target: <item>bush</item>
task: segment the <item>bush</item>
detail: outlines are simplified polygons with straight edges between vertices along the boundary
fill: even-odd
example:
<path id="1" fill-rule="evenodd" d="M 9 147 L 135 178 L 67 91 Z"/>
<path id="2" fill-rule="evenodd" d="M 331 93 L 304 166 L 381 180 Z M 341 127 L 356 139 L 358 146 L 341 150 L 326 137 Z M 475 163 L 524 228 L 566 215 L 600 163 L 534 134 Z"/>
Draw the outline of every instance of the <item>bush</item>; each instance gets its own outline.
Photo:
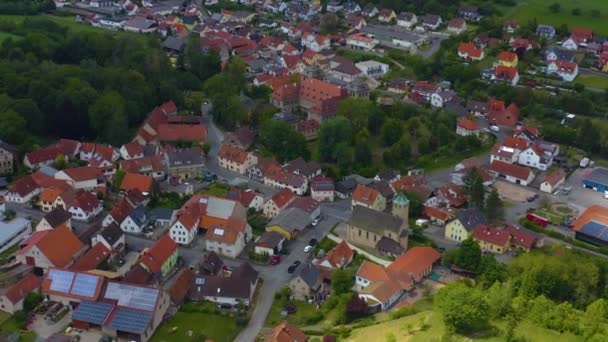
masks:
<path id="1" fill-rule="evenodd" d="M 395 320 L 403 317 L 412 315 L 418 312 L 417 311 L 414 307 L 402 307 L 393 311 L 390 315 L 390 319 Z"/>

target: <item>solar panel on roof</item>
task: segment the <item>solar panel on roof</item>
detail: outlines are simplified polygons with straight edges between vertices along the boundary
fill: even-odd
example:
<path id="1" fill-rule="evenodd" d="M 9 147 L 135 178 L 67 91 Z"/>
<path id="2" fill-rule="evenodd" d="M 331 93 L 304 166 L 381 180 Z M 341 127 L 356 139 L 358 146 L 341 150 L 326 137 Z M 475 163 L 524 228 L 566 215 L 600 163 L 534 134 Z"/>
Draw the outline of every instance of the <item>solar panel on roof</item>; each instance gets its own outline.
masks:
<path id="1" fill-rule="evenodd" d="M 113 304 L 109 303 L 97 302 L 82 301 L 79 305 L 74 311 L 72 315 L 72 319 L 75 320 L 89 323 L 91 324 L 102 325 L 105 320 L 107 316 L 113 308 Z"/>
<path id="2" fill-rule="evenodd" d="M 139 311 L 126 308 L 118 308 L 115 313 L 113 318 L 110 324 L 111 328 L 121 331 L 139 334 L 143 333 L 147 328 L 150 324 L 152 317 L 152 313 Z"/>
<path id="3" fill-rule="evenodd" d="M 74 283 L 70 292 L 75 295 L 87 297 L 94 297 L 97 286 L 100 280 L 99 276 L 81 273 L 77 273 L 75 278 Z"/>
<path id="4" fill-rule="evenodd" d="M 74 272 L 67 271 L 55 269 L 51 269 L 48 276 L 51 281 L 50 290 L 54 291 L 67 293 L 69 292 L 75 275 Z"/>
<path id="5" fill-rule="evenodd" d="M 156 289 L 137 286 L 114 282 L 109 282 L 105 294 L 105 298 L 117 300 L 118 301 L 118 305 L 147 311 L 154 311 L 159 291 Z"/>

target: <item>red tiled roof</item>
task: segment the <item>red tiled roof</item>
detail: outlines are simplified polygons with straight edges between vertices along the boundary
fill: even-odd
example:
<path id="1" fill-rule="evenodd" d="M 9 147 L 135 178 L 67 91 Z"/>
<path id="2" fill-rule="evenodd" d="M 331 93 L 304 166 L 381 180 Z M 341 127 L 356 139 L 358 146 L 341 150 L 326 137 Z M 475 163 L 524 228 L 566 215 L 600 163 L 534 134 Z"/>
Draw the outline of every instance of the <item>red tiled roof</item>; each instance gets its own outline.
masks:
<path id="1" fill-rule="evenodd" d="M 533 172 L 529 168 L 522 166 L 511 164 L 498 160 L 494 160 L 490 166 L 490 170 L 497 173 L 501 175 L 506 175 L 511 176 L 518 179 L 524 180 L 528 179 L 529 175 Z"/>
<path id="2" fill-rule="evenodd" d="M 183 302 L 190 288 L 191 284 L 194 274 L 189 268 L 184 268 L 177 276 L 175 280 L 169 289 L 169 293 L 171 300 L 175 303 L 179 303 Z"/>
<path id="3" fill-rule="evenodd" d="M 517 54 L 514 53 L 509 51 L 503 51 L 499 53 L 498 58 L 499 61 L 514 62 L 517 58 Z"/>
<path id="4" fill-rule="evenodd" d="M 26 156 L 27 160 L 32 164 L 37 164 L 43 162 L 50 161 L 54 161 L 56 157 L 57 157 L 63 153 L 57 146 L 50 146 L 34 151 L 27 153 Z"/>
<path id="5" fill-rule="evenodd" d="M 543 182 L 546 182 L 552 186 L 554 186 L 560 182 L 565 179 L 566 175 L 565 171 L 563 169 L 559 168 L 550 173 L 546 176 Z"/>
<path id="6" fill-rule="evenodd" d="M 139 263 L 143 264 L 153 273 L 159 272 L 162 266 L 167 260 L 177 249 L 177 245 L 172 238 L 168 235 L 164 235 L 151 246 L 144 254 L 140 259 Z"/>
<path id="7" fill-rule="evenodd" d="M 417 81 L 414 86 L 414 91 L 416 91 L 426 93 L 433 93 L 438 91 L 439 89 L 439 85 L 435 83 L 428 81 Z"/>
<path id="8" fill-rule="evenodd" d="M 473 239 L 486 242 L 496 246 L 505 246 L 510 242 L 511 236 L 508 231 L 502 230 L 481 224 L 474 228 L 473 233 Z"/>
<path id="9" fill-rule="evenodd" d="M 85 213 L 89 213 L 93 212 L 96 208 L 100 206 L 100 203 L 96 196 L 88 192 L 80 191 L 76 195 L 72 203 L 73 207 L 82 209 Z"/>
<path id="10" fill-rule="evenodd" d="M 347 37 L 347 39 L 352 40 L 359 41 L 367 43 L 369 43 L 373 42 L 374 38 L 370 37 L 366 34 L 363 32 L 358 33 L 352 34 Z"/>
<path id="11" fill-rule="evenodd" d="M 42 278 L 36 276 L 32 274 L 30 274 L 15 283 L 6 289 L 4 295 L 13 305 L 24 299 L 30 293 L 41 286 Z"/>
<path id="12" fill-rule="evenodd" d="M 19 196 L 24 197 L 40 188 L 31 175 L 26 176 L 22 177 L 9 186 L 9 191 L 17 193 Z"/>
<path id="13" fill-rule="evenodd" d="M 295 198 L 295 197 L 294 193 L 290 190 L 286 188 L 284 188 L 279 191 L 273 195 L 271 199 L 278 208 L 283 208 L 285 207 L 292 202 Z"/>
<path id="14" fill-rule="evenodd" d="M 518 149 L 521 151 L 525 150 L 528 147 L 529 143 L 527 140 L 519 138 L 508 136 L 503 140 L 503 146 L 511 148 Z"/>
<path id="15" fill-rule="evenodd" d="M 562 60 L 561 60 L 554 61 L 558 69 L 558 72 L 563 73 L 574 74 L 577 70 L 578 66 L 575 62 L 571 62 Z"/>
<path id="16" fill-rule="evenodd" d="M 475 131 L 479 130 L 479 126 L 474 122 L 472 120 L 465 118 L 463 118 L 458 121 L 457 125 L 460 127 L 470 131 Z"/>
<path id="17" fill-rule="evenodd" d="M 450 216 L 448 212 L 436 208 L 425 206 L 423 210 L 423 214 L 427 217 L 429 218 L 433 218 L 444 222 L 448 220 L 449 216 Z"/>
<path id="18" fill-rule="evenodd" d="M 60 139 L 56 146 L 59 148 L 64 155 L 74 155 L 77 151 L 79 147 L 80 143 L 79 141 L 70 139 Z"/>
<path id="19" fill-rule="evenodd" d="M 469 57 L 478 58 L 482 56 L 483 50 L 478 48 L 473 43 L 467 42 L 461 42 L 458 47 L 458 51 L 462 53 L 466 53 Z"/>
<path id="20" fill-rule="evenodd" d="M 158 136 L 160 141 L 189 141 L 202 142 L 206 141 L 207 137 L 207 127 L 204 125 L 196 125 L 174 124 L 160 124 L 158 130 Z"/>
<path id="21" fill-rule="evenodd" d="M 416 187 L 423 185 L 426 183 L 424 176 L 405 176 L 395 181 L 391 185 L 394 189 L 396 191 L 400 190 L 405 191 L 410 191 Z"/>
<path id="22" fill-rule="evenodd" d="M 593 37 L 593 30 L 590 28 L 584 28 L 578 27 L 576 28 L 572 28 L 571 30 L 571 34 L 574 36 L 579 38 L 590 39 Z"/>
<path id="23" fill-rule="evenodd" d="M 77 254 L 84 246 L 81 241 L 77 238 L 67 226 L 62 225 L 54 229 L 36 233 L 45 233 L 33 235 L 21 245 L 26 245 L 17 253 L 23 254 L 30 250 L 35 245 L 51 262 L 53 266 L 61 268 L 66 267 L 72 260 L 73 256 Z"/>
<path id="24" fill-rule="evenodd" d="M 455 28 L 461 28 L 465 26 L 466 25 L 464 19 L 462 18 L 454 18 L 448 21 L 448 27 Z"/>
<path id="25" fill-rule="evenodd" d="M 291 207 L 298 208 L 308 213 L 312 213 L 313 212 L 320 207 L 320 202 L 317 201 L 311 197 L 307 196 L 303 197 L 296 197 L 295 200 L 288 206 Z"/>
<path id="26" fill-rule="evenodd" d="M 135 173 L 126 173 L 120 185 L 120 189 L 126 191 L 136 189 L 143 193 L 150 193 L 152 190 L 153 182 L 153 178 L 150 176 L 142 175 Z"/>
<path id="27" fill-rule="evenodd" d="M 425 246 L 417 246 L 408 250 L 389 265 L 386 269 L 397 271 L 399 271 L 404 274 L 412 274 L 417 282 L 422 278 L 425 271 L 442 258 L 441 255 L 438 251 L 431 247 Z"/>
<path id="28" fill-rule="evenodd" d="M 127 172 L 136 173 L 150 172 L 151 171 L 156 172 L 160 172 L 164 171 L 164 168 L 162 158 L 160 155 L 156 155 L 152 156 L 147 156 L 142 158 L 127 160 L 122 160 L 120 163 L 120 169 L 121 169 Z"/>
<path id="29" fill-rule="evenodd" d="M 269 334 L 265 337 L 264 342 L 303 342 L 307 341 L 306 335 L 295 325 L 285 322 L 284 322 L 273 328 Z"/>
<path id="30" fill-rule="evenodd" d="M 223 144 L 220 149 L 218 155 L 219 158 L 225 159 L 231 162 L 234 162 L 239 164 L 243 164 L 247 160 L 248 154 L 247 152 L 237 147 L 230 144 Z"/>
<path id="31" fill-rule="evenodd" d="M 79 167 L 66 169 L 62 171 L 69 177 L 73 180 L 78 182 L 87 180 L 96 179 L 102 175 L 101 170 L 93 167 L 85 166 L 83 167 Z"/>
<path id="32" fill-rule="evenodd" d="M 346 242 L 347 241 L 342 241 L 327 253 L 324 257 L 319 260 L 319 265 L 325 261 L 326 261 L 334 268 L 339 268 L 345 266 L 345 264 L 351 261 L 354 255 L 354 252 Z"/>
<path id="33" fill-rule="evenodd" d="M 537 239 L 536 237 L 517 228 L 511 225 L 507 225 L 503 228 L 511 235 L 511 243 L 518 246 L 528 249 L 531 249 L 535 244 Z"/>
<path id="34" fill-rule="evenodd" d="M 508 67 L 501 65 L 500 65 L 496 67 L 494 71 L 494 75 L 499 78 L 505 78 L 511 80 L 515 79 L 518 74 L 518 72 L 516 68 L 512 67 Z"/>
<path id="35" fill-rule="evenodd" d="M 140 144 L 133 142 L 132 142 L 124 145 L 125 149 L 129 155 L 129 156 L 142 155 L 143 153 L 143 146 L 140 145 Z"/>
<path id="36" fill-rule="evenodd" d="M 109 257 L 111 251 L 102 243 L 98 243 L 79 258 L 76 261 L 70 268 L 70 270 L 77 271 L 88 271 L 96 269 L 101 263 Z"/>
<path id="37" fill-rule="evenodd" d="M 572 224 L 574 230 L 578 231 L 585 225 L 591 221 L 597 221 L 603 224 L 608 225 L 608 208 L 598 205 L 593 205 L 585 210 Z"/>
<path id="38" fill-rule="evenodd" d="M 359 184 L 353 192 L 352 196 L 352 200 L 355 201 L 366 204 L 371 206 L 375 203 L 377 196 L 381 196 L 380 192 L 372 188 Z"/>

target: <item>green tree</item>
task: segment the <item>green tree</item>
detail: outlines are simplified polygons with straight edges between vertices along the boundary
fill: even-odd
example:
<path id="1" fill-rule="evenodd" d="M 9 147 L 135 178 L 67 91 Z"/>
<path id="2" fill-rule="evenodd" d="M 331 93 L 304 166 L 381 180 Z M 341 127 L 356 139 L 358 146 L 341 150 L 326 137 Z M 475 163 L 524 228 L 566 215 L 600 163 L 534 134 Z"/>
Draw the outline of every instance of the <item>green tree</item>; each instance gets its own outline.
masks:
<path id="1" fill-rule="evenodd" d="M 400 121 L 395 119 L 391 118 L 384 122 L 381 132 L 381 137 L 383 142 L 386 147 L 392 145 L 400 139 L 403 134 L 403 126 Z"/>
<path id="2" fill-rule="evenodd" d="M 344 117 L 339 116 L 333 119 L 322 122 L 319 132 L 319 154 L 322 161 L 330 161 L 328 162 L 336 161 L 337 157 L 337 148 L 340 143 L 352 144 L 353 132 L 350 121 Z"/>
<path id="3" fill-rule="evenodd" d="M 608 319 L 608 304 L 606 300 L 602 298 L 603 299 L 599 299 L 587 306 L 583 317 L 581 321 L 581 326 L 584 335 L 588 338 L 598 334 L 602 335 L 606 335 L 606 323 Z"/>
<path id="4" fill-rule="evenodd" d="M 0 139 L 15 144 L 19 144 L 23 142 L 26 136 L 26 122 L 24 118 L 19 114 L 15 111 L 10 109 L 0 110 Z"/>
<path id="5" fill-rule="evenodd" d="M 321 16 L 320 28 L 321 26 L 321 32 L 325 34 L 331 34 L 336 32 L 338 25 L 338 19 L 336 15 L 332 13 L 326 13 Z"/>
<path id="6" fill-rule="evenodd" d="M 459 252 L 457 256 L 455 261 L 456 265 L 464 269 L 468 270 L 475 271 L 479 270 L 481 262 L 482 253 L 479 244 L 475 241 L 471 239 L 468 239 L 463 241 L 460 247 Z"/>
<path id="7" fill-rule="evenodd" d="M 356 143 L 354 150 L 354 160 L 356 165 L 360 167 L 364 167 L 369 165 L 372 161 L 372 154 L 371 150 L 367 141 L 361 141 Z"/>
<path id="8" fill-rule="evenodd" d="M 509 283 L 505 283 L 495 282 L 492 286 L 487 289 L 484 293 L 485 300 L 488 306 L 488 313 L 492 319 L 500 319 L 506 316 L 510 312 L 512 297 L 512 291 Z"/>
<path id="9" fill-rule="evenodd" d="M 555 2 L 556 3 L 552 3 L 549 7 L 549 10 L 554 13 L 557 13 L 561 11 L 561 5 L 559 3 Z"/>
<path id="10" fill-rule="evenodd" d="M 58 170 L 62 170 L 66 168 L 67 166 L 67 162 L 65 156 L 61 155 L 58 155 L 55 159 L 54 164 L 56 169 L 57 168 Z"/>
<path id="11" fill-rule="evenodd" d="M 497 190 L 493 188 L 486 200 L 485 205 L 485 209 L 486 215 L 490 222 L 496 223 L 504 221 L 504 212 L 502 200 L 501 200 Z"/>
<path id="12" fill-rule="evenodd" d="M 89 111 L 89 117 L 91 126 L 96 133 L 105 141 L 114 145 L 120 145 L 128 139 L 128 125 L 126 115 L 126 104 L 124 99 L 120 94 L 115 91 L 107 91 L 102 94 L 92 105 Z"/>
<path id="13" fill-rule="evenodd" d="M 355 131 L 358 131 L 367 125 L 369 113 L 374 110 L 374 103 L 366 99 L 358 98 L 348 98 L 342 101 L 341 101 L 337 109 L 336 114 L 338 116 L 343 116 L 349 119 Z"/>
<path id="14" fill-rule="evenodd" d="M 475 288 L 471 288 L 462 282 L 453 282 L 439 290 L 435 297 L 435 301 L 442 314 L 444 321 L 448 328 L 452 329 L 457 332 L 468 333 L 474 332 L 478 329 L 485 327 L 488 319 L 487 310 L 487 306 L 483 298 L 481 291 Z"/>
<path id="15" fill-rule="evenodd" d="M 307 160 L 310 156 L 310 153 L 307 148 L 305 139 L 303 135 L 296 131 L 289 125 L 283 122 L 273 121 L 271 120 L 264 123 L 261 130 L 262 143 L 280 162 L 284 162 L 301 157 Z"/>
<path id="16" fill-rule="evenodd" d="M 331 285 L 332 289 L 336 295 L 341 295 L 350 292 L 354 284 L 354 277 L 348 270 L 338 269 L 333 273 Z"/>
<path id="17" fill-rule="evenodd" d="M 482 178 L 477 168 L 473 168 L 465 177 L 464 180 L 465 186 L 464 186 L 466 194 L 469 195 L 469 206 L 474 207 L 479 209 L 483 209 L 484 204 L 485 200 L 485 191 Z"/>
<path id="18" fill-rule="evenodd" d="M 209 156 L 208 155 L 211 149 L 211 145 L 207 142 L 202 145 L 203 154 L 204 152 L 205 156 Z"/>

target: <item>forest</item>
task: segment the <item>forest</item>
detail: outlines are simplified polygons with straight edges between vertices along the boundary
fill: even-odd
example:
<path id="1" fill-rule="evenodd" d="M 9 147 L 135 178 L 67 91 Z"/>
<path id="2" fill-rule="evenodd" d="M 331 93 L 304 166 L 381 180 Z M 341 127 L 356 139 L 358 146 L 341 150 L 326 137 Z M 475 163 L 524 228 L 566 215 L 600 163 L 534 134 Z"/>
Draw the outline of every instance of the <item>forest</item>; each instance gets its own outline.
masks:
<path id="1" fill-rule="evenodd" d="M 61 137 L 99 141 L 115 144 L 121 144 L 129 140 L 132 133 L 153 107 L 165 101 L 173 100 L 180 106 L 190 103 L 196 111 L 199 105 L 187 100 L 193 90 L 200 91 L 204 81 L 220 71 L 219 58 L 216 53 L 202 53 L 200 49 L 190 48 L 189 53 L 180 59 L 178 67 L 174 68 L 166 54 L 160 47 L 159 37 L 124 33 L 120 34 L 109 32 L 82 32 L 73 30 L 42 17 L 31 17 L 17 23 L 8 19 L 0 20 L 0 31 L 11 33 L 18 38 L 8 38 L 3 42 L 0 57 L 0 138 L 25 150 L 47 143 L 46 139 Z"/>

